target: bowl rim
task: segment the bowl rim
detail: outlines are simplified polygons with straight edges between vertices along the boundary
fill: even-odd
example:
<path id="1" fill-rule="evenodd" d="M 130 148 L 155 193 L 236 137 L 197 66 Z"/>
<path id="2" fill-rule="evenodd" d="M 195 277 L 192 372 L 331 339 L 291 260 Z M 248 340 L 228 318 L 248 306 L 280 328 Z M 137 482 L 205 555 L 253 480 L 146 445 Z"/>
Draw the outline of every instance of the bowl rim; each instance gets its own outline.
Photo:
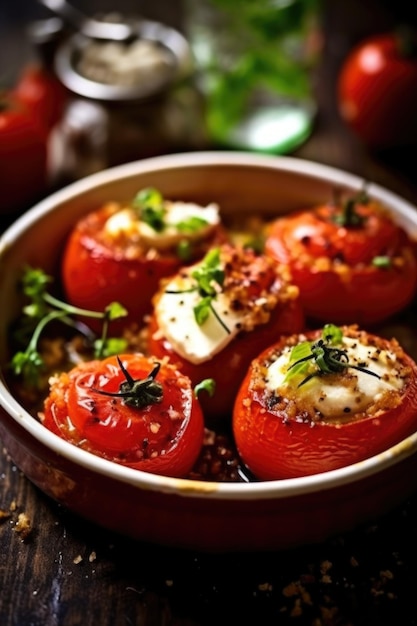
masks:
<path id="1" fill-rule="evenodd" d="M 136 488 L 190 497 L 238 500 L 276 500 L 300 495 L 304 496 L 368 478 L 391 467 L 417 452 L 417 431 L 385 451 L 357 463 L 334 470 L 304 477 L 245 483 L 223 483 L 162 476 L 123 466 L 80 449 L 51 432 L 26 411 L 16 400 L 1 377 L 0 382 L 0 404 L 6 413 L 39 442 L 54 452 L 77 465 L 108 478 L 128 484 Z M 157 156 L 109 168 L 74 182 L 43 199 L 16 219 L 0 236 L 0 262 L 6 250 L 36 222 L 55 209 L 56 205 L 82 194 L 101 184 L 141 174 L 181 167 L 189 169 L 205 166 L 244 166 L 276 169 L 281 171 L 303 175 L 357 189 L 363 188 L 363 178 L 335 167 L 290 156 L 266 155 L 243 152 L 217 151 L 213 150 Z M 370 182 L 368 189 L 371 195 L 395 206 L 397 211 L 417 224 L 417 213 L 412 204 L 398 195 L 379 185 Z"/>

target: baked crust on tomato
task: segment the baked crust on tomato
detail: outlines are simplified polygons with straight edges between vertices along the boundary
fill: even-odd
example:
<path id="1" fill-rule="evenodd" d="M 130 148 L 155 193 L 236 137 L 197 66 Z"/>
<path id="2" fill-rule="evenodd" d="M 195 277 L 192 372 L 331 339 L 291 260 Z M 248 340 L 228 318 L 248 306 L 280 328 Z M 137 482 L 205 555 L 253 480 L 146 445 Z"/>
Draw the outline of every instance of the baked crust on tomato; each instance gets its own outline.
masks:
<path id="1" fill-rule="evenodd" d="M 376 323 L 385 320 L 406 307 L 415 295 L 417 287 L 417 264 L 416 245 L 402 228 L 394 222 L 389 212 L 377 202 L 359 197 L 316 206 L 306 210 L 301 210 L 277 219 L 268 225 L 264 252 L 289 267 L 294 284 L 300 288 L 300 298 L 308 318 L 324 323 L 330 319 L 335 323 L 356 323 L 362 326 Z"/>
<path id="2" fill-rule="evenodd" d="M 104 458 L 129 467 L 167 476 L 184 477 L 194 465 L 202 446 L 204 429 L 202 412 L 189 379 L 171 364 L 161 363 L 160 368 L 149 383 L 158 385 L 157 391 L 162 396 L 155 402 L 146 402 L 152 391 L 143 387 L 136 392 L 136 396 L 145 395 L 144 405 L 140 399 L 140 407 L 127 403 L 127 397 L 134 397 L 133 386 L 126 385 L 125 369 L 133 381 L 146 381 L 156 365 L 156 360 L 140 354 L 125 354 L 118 358 L 113 356 L 106 359 L 82 362 L 71 370 L 51 378 L 50 390 L 40 417 L 43 424 L 55 434 L 81 448 Z"/>
<path id="3" fill-rule="evenodd" d="M 290 478 L 325 472 L 353 464 L 380 453 L 414 432 L 417 427 L 417 366 L 394 339 L 388 340 L 352 327 L 342 327 L 343 335 L 350 346 L 362 345 L 361 355 L 355 365 L 370 371 L 359 373 L 363 378 L 361 384 L 358 369 L 346 367 L 347 361 L 341 355 L 345 344 L 340 344 L 338 355 L 343 362 L 338 373 L 309 370 L 296 373 L 290 385 L 286 379 L 289 369 L 279 384 L 273 389 L 271 369 L 287 351 L 299 346 L 315 345 L 323 335 L 323 330 L 312 331 L 283 338 L 260 354 L 252 363 L 237 395 L 233 415 L 233 431 L 238 451 L 243 461 L 257 478 L 266 480 Z M 301 364 L 311 366 L 311 359 L 304 359 Z M 370 385 L 365 395 L 360 384 Z M 382 369 L 379 378 L 375 374 L 379 365 Z"/>

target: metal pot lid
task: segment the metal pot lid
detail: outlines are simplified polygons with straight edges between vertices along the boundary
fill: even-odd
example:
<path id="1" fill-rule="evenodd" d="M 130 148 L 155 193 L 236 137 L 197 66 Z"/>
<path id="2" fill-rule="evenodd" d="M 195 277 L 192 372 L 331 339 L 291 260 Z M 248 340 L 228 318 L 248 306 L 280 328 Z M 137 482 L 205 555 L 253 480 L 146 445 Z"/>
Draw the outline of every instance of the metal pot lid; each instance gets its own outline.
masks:
<path id="1" fill-rule="evenodd" d="M 158 22 L 147 20 L 137 20 L 133 31 L 137 33 L 137 38 L 124 42 L 94 40 L 80 33 L 70 36 L 58 49 L 55 56 L 55 70 L 62 83 L 75 94 L 94 100 L 116 102 L 145 100 L 165 91 L 191 74 L 193 64 L 191 50 L 186 38 L 178 31 L 171 27 Z"/>

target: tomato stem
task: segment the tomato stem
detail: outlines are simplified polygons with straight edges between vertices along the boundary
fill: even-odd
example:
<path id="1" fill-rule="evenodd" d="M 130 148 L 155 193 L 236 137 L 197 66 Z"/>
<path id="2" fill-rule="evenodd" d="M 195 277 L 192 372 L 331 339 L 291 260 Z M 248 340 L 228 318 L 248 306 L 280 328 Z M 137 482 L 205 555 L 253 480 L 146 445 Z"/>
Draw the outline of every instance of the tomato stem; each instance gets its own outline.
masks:
<path id="1" fill-rule="evenodd" d="M 159 403 L 163 400 L 163 387 L 161 383 L 155 380 L 161 366 L 158 361 L 152 370 L 146 378 L 135 380 L 124 366 L 119 356 L 116 357 L 120 368 L 125 377 L 125 381 L 121 383 L 118 392 L 110 392 L 92 387 L 92 391 L 108 396 L 113 397 L 122 398 L 125 404 L 131 407 L 141 409 L 152 404 Z"/>

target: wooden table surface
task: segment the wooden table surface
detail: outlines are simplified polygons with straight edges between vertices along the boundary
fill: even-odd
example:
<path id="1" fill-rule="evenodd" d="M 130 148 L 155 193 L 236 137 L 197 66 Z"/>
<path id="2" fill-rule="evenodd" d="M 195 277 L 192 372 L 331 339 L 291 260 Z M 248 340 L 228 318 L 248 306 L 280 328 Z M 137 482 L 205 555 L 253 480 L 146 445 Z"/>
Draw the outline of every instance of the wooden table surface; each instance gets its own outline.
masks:
<path id="1" fill-rule="evenodd" d="M 0 626 L 210 626 L 248 624 L 263 626 L 287 624 L 317 626 L 415 626 L 417 622 L 416 586 L 417 538 L 417 496 L 382 518 L 344 535 L 331 538 L 325 543 L 277 553 L 218 555 L 189 552 L 138 543 L 104 530 L 76 517 L 46 497 L 23 476 L 0 444 Z M 348 7 L 343 14 L 329 2 L 324 16 L 325 56 L 318 73 L 317 88 L 319 114 L 313 136 L 293 155 L 343 168 L 387 187 L 417 204 L 417 184 L 415 147 L 386 154 L 371 154 L 342 124 L 335 106 L 335 77 L 341 59 L 355 39 L 387 22 L 386 7 L 370 20 L 369 9 L 355 7 L 360 17 L 355 23 Z M 29 518 L 32 530 L 26 538 L 19 530 L 19 516 L 22 512 Z"/>

